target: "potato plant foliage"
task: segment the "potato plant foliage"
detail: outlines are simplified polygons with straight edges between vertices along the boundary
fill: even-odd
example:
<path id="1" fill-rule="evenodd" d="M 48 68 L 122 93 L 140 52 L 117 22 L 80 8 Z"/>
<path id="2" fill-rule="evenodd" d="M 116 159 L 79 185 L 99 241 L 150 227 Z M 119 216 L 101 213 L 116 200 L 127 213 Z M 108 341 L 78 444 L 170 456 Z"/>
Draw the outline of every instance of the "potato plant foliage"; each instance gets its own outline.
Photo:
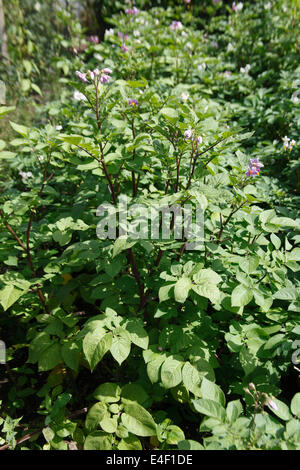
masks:
<path id="1" fill-rule="evenodd" d="M 24 43 L 31 37 L 32 50 L 18 54 L 15 26 L 7 24 L 8 41 L 14 37 L 6 79 L 7 101 L 0 107 L 1 129 L 0 152 L 0 330 L 2 354 L 0 368 L 0 449 L 108 450 L 187 449 L 207 450 L 300 449 L 300 402 L 298 357 L 300 344 L 299 301 L 300 222 L 299 213 L 299 137 L 300 117 L 299 40 L 300 6 L 298 0 L 264 2 L 186 1 L 168 2 L 163 6 L 140 1 L 115 4 L 117 11 L 104 19 L 109 25 L 102 40 L 85 32 L 69 2 L 67 10 L 56 4 L 59 26 L 49 37 L 50 47 L 28 15 Z M 154 207 L 190 207 L 193 222 L 199 209 L 203 215 L 203 240 L 199 247 L 190 249 L 187 234 L 175 237 L 175 215 L 169 217 L 170 236 L 136 237 L 131 232 L 124 236 L 120 202 L 125 198 L 135 232 L 149 227 L 145 212 Z M 111 238 L 98 235 L 105 225 L 99 207 L 106 207 L 115 224 Z M 46 26 L 48 2 L 36 2 L 36 6 Z M 34 109 L 30 118 L 21 116 L 27 102 Z M 47 95 L 47 74 L 52 81 L 54 96 Z M 158 213 L 156 220 L 160 229 L 163 225 Z"/>

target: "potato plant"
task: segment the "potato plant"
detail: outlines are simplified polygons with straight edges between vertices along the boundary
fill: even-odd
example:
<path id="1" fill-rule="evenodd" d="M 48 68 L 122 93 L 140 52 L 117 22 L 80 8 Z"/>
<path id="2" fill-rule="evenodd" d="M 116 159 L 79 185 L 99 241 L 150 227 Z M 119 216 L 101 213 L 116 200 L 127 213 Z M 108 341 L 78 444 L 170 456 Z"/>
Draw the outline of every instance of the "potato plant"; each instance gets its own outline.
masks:
<path id="1" fill-rule="evenodd" d="M 101 43 L 84 35 L 77 21 L 68 16 L 66 46 L 76 40 L 76 48 L 51 62 L 61 72 L 55 99 L 38 104 L 30 126 L 10 118 L 16 112 L 8 103 L 0 108 L 0 114 L 13 138 L 0 140 L 1 177 L 0 212 L 0 333 L 5 353 L 1 360 L 0 449 L 109 450 L 271 450 L 300 449 L 299 325 L 299 122 L 299 2 L 224 2 L 207 0 L 201 10 L 193 1 L 163 8 L 137 2 L 120 4 L 122 11 L 106 20 L 111 24 Z M 200 235 L 191 229 L 200 226 Z"/>

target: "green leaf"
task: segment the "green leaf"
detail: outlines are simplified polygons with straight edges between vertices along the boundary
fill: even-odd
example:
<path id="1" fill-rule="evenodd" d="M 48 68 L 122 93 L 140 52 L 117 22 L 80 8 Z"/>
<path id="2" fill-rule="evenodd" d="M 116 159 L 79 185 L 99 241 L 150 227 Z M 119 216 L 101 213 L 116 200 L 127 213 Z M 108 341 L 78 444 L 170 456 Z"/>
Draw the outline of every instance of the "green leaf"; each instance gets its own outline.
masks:
<path id="1" fill-rule="evenodd" d="M 137 318 L 135 319 L 131 319 L 127 320 L 125 324 L 121 326 L 129 333 L 129 334 L 131 342 L 140 347 L 143 349 L 147 349 L 148 347 L 149 342 L 149 338 L 147 333 L 143 326 L 141 320 Z"/>
<path id="2" fill-rule="evenodd" d="M 49 347 L 40 354 L 38 361 L 39 371 L 45 371 L 53 369 L 58 363 L 62 361 L 61 352 L 61 347 L 59 343 L 55 342 L 52 341 Z"/>
<path id="3" fill-rule="evenodd" d="M 102 431 L 95 431 L 87 436 L 84 443 L 84 450 L 112 450 L 113 438 L 112 434 L 107 433 Z"/>
<path id="4" fill-rule="evenodd" d="M 121 397 L 127 400 L 136 401 L 140 404 L 143 405 L 149 399 L 149 395 L 147 394 L 142 386 L 136 383 L 132 383 L 130 384 L 126 384 L 126 385 L 122 387 Z"/>
<path id="5" fill-rule="evenodd" d="M 118 445 L 118 450 L 142 450 L 142 446 L 140 440 L 135 436 L 131 434 L 126 438 L 121 439 L 121 440 Z"/>
<path id="6" fill-rule="evenodd" d="M 299 418 L 300 418 L 300 392 L 299 392 L 295 394 L 291 402 L 291 410 L 293 414 Z"/>
<path id="7" fill-rule="evenodd" d="M 231 297 L 231 302 L 232 306 L 241 307 L 242 307 L 248 304 L 251 300 L 253 296 L 251 289 L 247 287 L 242 284 L 236 286 L 232 292 Z"/>
<path id="8" fill-rule="evenodd" d="M 83 341 L 83 351 L 92 371 L 95 369 L 96 365 L 100 362 L 104 355 L 108 352 L 112 345 L 112 341 L 113 337 L 112 333 L 107 333 L 103 328 L 99 327 L 94 330 L 94 331 L 87 333 Z"/>
<path id="9" fill-rule="evenodd" d="M 204 448 L 199 442 L 192 440 L 182 440 L 181 442 L 180 440 L 177 444 L 179 450 L 204 450 Z"/>
<path id="10" fill-rule="evenodd" d="M 120 400 L 121 390 L 120 386 L 115 383 L 108 383 L 110 382 L 99 385 L 93 394 L 93 397 L 103 402 L 110 403 L 118 402 Z"/>
<path id="11" fill-rule="evenodd" d="M 7 151 L 1 151 L 0 154 L 0 159 L 10 159 L 14 158 L 17 154 L 18 153 Z"/>
<path id="12" fill-rule="evenodd" d="M 90 409 L 87 414 L 85 422 L 85 426 L 88 431 L 92 431 L 96 429 L 99 425 L 102 420 L 107 416 L 109 416 L 109 413 L 105 404 L 101 402 L 94 404 Z"/>
<path id="13" fill-rule="evenodd" d="M 214 401 L 217 402 L 224 407 L 225 405 L 225 396 L 223 392 L 219 386 L 204 377 L 202 381 L 200 389 L 201 391 L 201 397 L 205 399 L 209 399 Z"/>
<path id="14" fill-rule="evenodd" d="M 112 345 L 110 349 L 110 351 L 115 360 L 121 365 L 127 358 L 129 356 L 131 347 L 131 341 L 126 338 L 122 336 L 114 336 L 113 339 Z"/>
<path id="15" fill-rule="evenodd" d="M 177 281 L 174 287 L 174 293 L 175 299 L 177 302 L 184 303 L 188 296 L 190 288 L 192 287 L 192 283 L 190 279 L 186 277 L 183 277 Z"/>
<path id="16" fill-rule="evenodd" d="M 220 300 L 220 292 L 217 286 L 218 283 L 220 283 L 222 279 L 219 275 L 209 268 L 210 269 L 202 269 L 193 275 L 193 279 L 196 285 L 193 285 L 192 288 L 197 294 L 207 298 L 214 303 L 218 303 Z"/>
<path id="17" fill-rule="evenodd" d="M 156 425 L 150 413 L 140 405 L 136 403 L 128 401 L 124 406 L 124 412 L 121 416 L 121 420 L 123 424 L 128 430 L 130 432 L 135 435 L 144 437 L 156 435 Z"/>
<path id="18" fill-rule="evenodd" d="M 182 377 L 181 370 L 183 365 L 182 361 L 177 359 L 176 356 L 169 356 L 163 364 L 161 370 L 161 379 L 162 383 L 165 388 L 171 388 L 177 386 L 182 381 Z"/>
<path id="19" fill-rule="evenodd" d="M 197 411 L 205 415 L 216 419 L 221 422 L 225 422 L 226 415 L 225 410 L 221 404 L 212 400 L 208 399 L 196 399 L 191 401 Z"/>
<path id="20" fill-rule="evenodd" d="M 117 429 L 118 424 L 117 421 L 117 416 L 116 416 L 112 418 L 107 415 L 101 420 L 100 425 L 103 430 L 108 433 L 115 433 Z"/>
<path id="21" fill-rule="evenodd" d="M 5 311 L 15 303 L 20 297 L 26 293 L 26 291 L 24 290 L 20 290 L 16 288 L 12 285 L 6 285 L 0 292 L 0 302 L 4 310 Z"/>
<path id="22" fill-rule="evenodd" d="M 267 403 L 269 408 L 274 414 L 280 418 L 285 421 L 289 421 L 292 417 L 288 406 L 283 402 L 275 398 L 271 398 L 271 401 L 267 399 Z"/>
<path id="23" fill-rule="evenodd" d="M 200 397 L 201 396 L 200 385 L 203 377 L 199 372 L 196 367 L 195 367 L 188 362 L 185 362 L 185 363 L 182 369 L 182 379 L 185 386 L 185 387 L 195 395 Z"/>
<path id="24" fill-rule="evenodd" d="M 11 121 L 10 120 L 10 124 L 13 129 L 18 133 L 23 136 L 23 137 L 28 138 L 30 130 L 28 127 L 21 125 L 18 124 Z"/>
<path id="25" fill-rule="evenodd" d="M 241 403 L 240 400 L 235 400 L 230 402 L 229 402 L 226 409 L 226 416 L 230 423 L 234 423 L 237 419 L 243 412 L 243 408 Z"/>
<path id="26" fill-rule="evenodd" d="M 123 251 L 133 246 L 138 242 L 136 241 L 130 241 L 126 238 L 122 237 L 120 237 L 115 240 L 113 250 L 113 258 L 114 258 Z"/>

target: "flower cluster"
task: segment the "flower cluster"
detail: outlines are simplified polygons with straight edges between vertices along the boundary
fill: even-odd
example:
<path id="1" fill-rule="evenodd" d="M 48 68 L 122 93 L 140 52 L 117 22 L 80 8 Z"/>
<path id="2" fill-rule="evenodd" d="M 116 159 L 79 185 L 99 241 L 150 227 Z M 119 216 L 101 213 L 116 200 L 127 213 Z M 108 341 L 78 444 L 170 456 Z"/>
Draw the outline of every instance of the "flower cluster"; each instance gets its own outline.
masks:
<path id="1" fill-rule="evenodd" d="M 174 31 L 181 30 L 183 27 L 182 23 L 179 21 L 173 21 L 170 26 L 170 29 Z"/>
<path id="2" fill-rule="evenodd" d="M 81 71 L 76 71 L 76 75 L 83 81 L 85 82 L 89 82 L 89 78 L 94 81 L 96 77 L 99 77 L 99 79 L 102 84 L 107 83 L 110 79 L 110 75 L 113 71 L 109 68 L 105 68 L 101 70 L 97 68 L 92 71 L 89 70 L 89 71 L 85 73 L 79 72 Z"/>
<path id="3" fill-rule="evenodd" d="M 33 176 L 32 172 L 26 172 L 20 171 L 19 174 L 22 178 L 23 183 L 25 183 L 28 181 L 26 180 L 33 177 Z"/>
<path id="4" fill-rule="evenodd" d="M 283 146 L 284 150 L 290 149 L 289 150 L 291 151 L 296 143 L 295 140 L 292 139 L 292 140 L 286 136 L 283 139 Z"/>
<path id="5" fill-rule="evenodd" d="M 193 130 L 190 128 L 188 129 L 184 132 L 184 136 L 186 140 L 191 140 L 193 135 Z M 197 145 L 202 143 L 203 139 L 202 140 L 202 136 L 197 136 L 196 139 L 196 143 Z"/>
<path id="6" fill-rule="evenodd" d="M 236 12 L 240 12 L 243 8 L 243 4 L 244 3 L 240 2 L 236 4 L 236 2 L 233 2 L 232 6 L 232 10 Z"/>
<path id="7" fill-rule="evenodd" d="M 139 12 L 138 8 L 137 8 L 134 6 L 133 8 L 129 8 L 125 10 L 125 13 L 128 15 L 137 15 Z"/>
<path id="8" fill-rule="evenodd" d="M 110 36 L 114 35 L 114 29 L 112 28 L 108 28 L 110 29 L 105 30 L 104 37 L 106 38 Z"/>
<path id="9" fill-rule="evenodd" d="M 251 176 L 253 177 L 257 175 L 258 176 L 260 172 L 260 169 L 265 166 L 261 162 L 260 163 L 258 158 L 252 158 L 254 159 L 250 159 L 249 168 L 246 174 L 247 177 Z"/>
<path id="10" fill-rule="evenodd" d="M 248 64 L 244 67 L 241 67 L 240 70 L 241 73 L 248 74 L 251 68 L 251 66 L 252 65 Z"/>
<path id="11" fill-rule="evenodd" d="M 121 32 L 118 32 L 118 36 L 125 42 L 127 41 L 129 37 L 128 35 Z"/>
<path id="12" fill-rule="evenodd" d="M 89 42 L 97 44 L 99 43 L 99 37 L 96 35 L 91 35 L 93 36 L 89 36 L 87 39 Z"/>

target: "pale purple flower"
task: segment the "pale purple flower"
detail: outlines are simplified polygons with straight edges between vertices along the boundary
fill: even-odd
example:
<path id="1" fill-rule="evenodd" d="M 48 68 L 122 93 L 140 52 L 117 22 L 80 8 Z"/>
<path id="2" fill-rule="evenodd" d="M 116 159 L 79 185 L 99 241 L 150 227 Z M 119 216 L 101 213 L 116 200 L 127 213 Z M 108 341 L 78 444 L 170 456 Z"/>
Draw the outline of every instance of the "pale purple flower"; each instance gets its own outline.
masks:
<path id="1" fill-rule="evenodd" d="M 88 82 L 88 79 L 86 77 L 86 73 L 83 73 L 79 71 L 76 71 L 76 74 L 82 81 L 87 82 Z"/>
<path id="2" fill-rule="evenodd" d="M 233 2 L 232 6 L 232 10 L 236 12 L 240 12 L 243 8 L 243 4 L 244 3 L 240 2 L 236 4 L 236 2 Z"/>
<path id="3" fill-rule="evenodd" d="M 131 8 L 125 10 L 125 13 L 129 15 L 136 15 L 140 12 L 139 11 L 135 6 L 131 9 Z"/>
<path id="4" fill-rule="evenodd" d="M 87 38 L 89 42 L 91 42 L 97 44 L 99 43 L 99 37 L 97 35 L 93 35 L 91 36 L 90 36 Z"/>
<path id="5" fill-rule="evenodd" d="M 124 44 L 122 44 L 122 49 L 125 53 L 128 52 L 129 48 Z"/>
<path id="6" fill-rule="evenodd" d="M 258 158 L 252 158 L 254 159 L 250 159 L 249 167 L 246 173 L 246 174 L 247 177 L 252 176 L 250 177 L 258 176 L 260 172 L 260 169 L 265 166 L 260 162 Z"/>
<path id="7" fill-rule="evenodd" d="M 105 68 L 101 71 L 104 72 L 106 74 L 110 75 L 112 72 L 113 71 L 109 68 Z"/>
<path id="8" fill-rule="evenodd" d="M 273 400 L 269 399 L 267 402 L 267 405 L 272 409 L 276 411 L 277 409 L 278 411 L 278 408 L 276 404 Z"/>
<path id="9" fill-rule="evenodd" d="M 128 103 L 131 107 L 134 107 L 138 105 L 138 101 L 135 99 L 130 99 L 129 98 Z"/>
<path id="10" fill-rule="evenodd" d="M 106 74 L 102 74 L 100 78 L 100 82 L 103 83 L 101 84 L 108 83 L 109 79 L 110 81 L 110 76 Z"/>
<path id="11" fill-rule="evenodd" d="M 203 141 L 202 136 L 198 136 L 197 139 L 197 143 L 201 144 Z"/>
<path id="12" fill-rule="evenodd" d="M 183 27 L 182 23 L 179 21 L 173 21 L 170 26 L 170 29 L 174 31 L 181 30 Z"/>
<path id="13" fill-rule="evenodd" d="M 160 351 L 162 351 L 162 347 L 160 346 L 159 345 L 157 349 Z"/>
<path id="14" fill-rule="evenodd" d="M 187 140 L 191 138 L 192 134 L 192 130 L 190 129 L 189 129 L 185 131 L 184 134 L 185 139 L 187 139 Z"/>

